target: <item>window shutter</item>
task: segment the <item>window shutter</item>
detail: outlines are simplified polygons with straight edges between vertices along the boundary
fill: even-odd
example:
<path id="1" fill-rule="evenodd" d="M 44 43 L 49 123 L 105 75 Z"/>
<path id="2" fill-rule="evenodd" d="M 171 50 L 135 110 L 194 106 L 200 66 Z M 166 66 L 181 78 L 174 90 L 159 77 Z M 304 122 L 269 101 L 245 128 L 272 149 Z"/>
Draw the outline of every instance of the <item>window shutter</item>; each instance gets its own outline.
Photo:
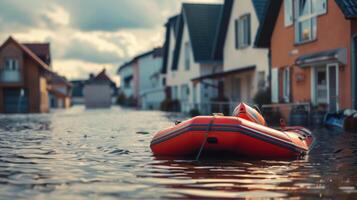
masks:
<path id="1" fill-rule="evenodd" d="M 239 32 L 238 27 L 238 21 L 236 18 L 235 23 L 235 38 L 234 36 L 235 40 L 235 46 L 237 50 L 239 48 L 238 35 Z"/>
<path id="2" fill-rule="evenodd" d="M 279 72 L 277 68 L 273 68 L 272 70 L 271 79 L 271 99 L 272 103 L 278 103 L 279 101 L 279 82 L 278 77 L 279 73 L 277 72 Z"/>
<path id="3" fill-rule="evenodd" d="M 246 28 L 247 28 L 246 32 L 247 36 L 247 45 L 249 46 L 251 43 L 251 18 L 249 13 L 247 16 L 247 24 Z"/>

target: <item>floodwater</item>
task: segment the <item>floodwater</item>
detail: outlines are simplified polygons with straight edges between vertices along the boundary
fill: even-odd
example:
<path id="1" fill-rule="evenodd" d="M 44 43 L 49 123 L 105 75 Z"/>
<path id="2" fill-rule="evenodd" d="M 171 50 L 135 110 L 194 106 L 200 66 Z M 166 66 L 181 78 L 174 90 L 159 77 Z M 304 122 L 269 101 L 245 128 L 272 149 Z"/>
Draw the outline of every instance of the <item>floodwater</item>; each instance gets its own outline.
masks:
<path id="1" fill-rule="evenodd" d="M 184 160 L 162 160 L 153 157 L 149 147 L 150 141 L 155 132 L 172 124 L 179 116 L 155 111 L 134 111 L 115 107 L 109 110 L 86 110 L 82 107 L 75 107 L 68 110 L 38 115 L 0 115 L 0 199 L 147 199 L 162 198 L 166 199 L 211 198 L 296 198 L 350 199 L 357 198 L 357 134 L 345 133 L 322 129 L 313 131 L 318 141 L 310 154 L 303 159 L 287 161 L 279 160 L 245 160 L 213 159 L 200 161 Z"/>

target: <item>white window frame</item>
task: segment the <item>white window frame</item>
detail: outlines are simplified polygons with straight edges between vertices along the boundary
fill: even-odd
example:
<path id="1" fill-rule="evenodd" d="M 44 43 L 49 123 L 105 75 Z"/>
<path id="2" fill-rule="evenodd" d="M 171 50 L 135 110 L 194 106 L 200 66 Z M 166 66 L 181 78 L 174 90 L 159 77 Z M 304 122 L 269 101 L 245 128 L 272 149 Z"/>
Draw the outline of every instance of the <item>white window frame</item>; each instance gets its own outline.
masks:
<path id="1" fill-rule="evenodd" d="M 287 27 L 293 25 L 294 18 L 293 5 L 293 0 L 284 0 L 284 23 L 285 27 Z M 287 14 L 291 13 L 290 14 L 290 15 Z"/>
<path id="2" fill-rule="evenodd" d="M 339 96 L 339 67 L 338 63 L 331 63 L 324 66 L 326 71 L 326 78 L 327 96 L 327 105 L 331 104 L 330 103 L 330 88 L 329 71 L 329 67 L 336 67 L 336 96 Z M 313 66 L 315 67 L 312 67 L 311 86 L 311 91 L 312 103 L 313 105 L 317 105 L 317 76 L 317 66 Z M 336 104 L 337 104 L 336 107 L 338 111 L 339 109 L 339 99 L 337 99 Z"/>
<path id="3" fill-rule="evenodd" d="M 290 102 L 290 76 L 291 76 L 290 72 L 290 68 L 289 67 L 285 67 L 287 68 L 284 68 L 283 73 L 283 96 L 282 94 L 284 101 L 285 102 L 287 103 Z"/>
<path id="4" fill-rule="evenodd" d="M 309 5 L 309 13 L 305 15 L 300 16 L 300 2 L 303 0 L 294 0 L 294 5 L 293 3 L 294 8 L 295 24 L 295 43 L 298 44 L 302 44 L 308 42 L 313 41 L 317 39 L 317 17 L 326 13 L 327 13 L 327 1 L 325 0 L 306 0 Z M 302 30 L 301 31 L 300 25 L 304 22 L 309 22 L 310 28 L 309 38 L 304 40 L 300 36 L 303 34 L 300 34 Z M 322 3 L 323 9 L 319 11 L 314 10 L 314 5 L 317 1 L 318 2 Z"/>
<path id="5" fill-rule="evenodd" d="M 236 49 L 241 49 L 250 46 L 251 42 L 251 20 L 250 13 L 240 16 L 236 21 L 235 19 L 235 37 Z"/>

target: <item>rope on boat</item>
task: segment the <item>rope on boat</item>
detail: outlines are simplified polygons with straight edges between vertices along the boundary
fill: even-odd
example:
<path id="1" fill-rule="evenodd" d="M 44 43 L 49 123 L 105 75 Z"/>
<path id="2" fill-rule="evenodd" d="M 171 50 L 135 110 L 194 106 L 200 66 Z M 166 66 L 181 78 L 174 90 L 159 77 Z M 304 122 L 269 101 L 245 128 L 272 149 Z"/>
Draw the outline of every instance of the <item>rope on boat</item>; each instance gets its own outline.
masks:
<path id="1" fill-rule="evenodd" d="M 208 125 L 204 139 L 202 143 L 199 151 L 196 157 L 196 161 L 198 161 L 205 145 L 208 137 L 208 134 L 211 129 L 215 116 L 214 115 L 211 119 L 209 124 Z"/>

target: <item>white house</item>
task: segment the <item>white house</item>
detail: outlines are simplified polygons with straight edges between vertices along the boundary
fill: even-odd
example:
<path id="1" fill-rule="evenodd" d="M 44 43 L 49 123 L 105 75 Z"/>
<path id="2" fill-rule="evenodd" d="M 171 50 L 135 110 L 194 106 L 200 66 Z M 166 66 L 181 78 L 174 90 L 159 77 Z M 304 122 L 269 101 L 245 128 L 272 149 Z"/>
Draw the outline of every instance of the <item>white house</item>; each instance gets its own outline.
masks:
<path id="1" fill-rule="evenodd" d="M 259 49 L 254 47 L 254 40 L 265 8 L 266 0 L 225 0 L 219 29 L 215 43 L 215 49 L 213 55 L 215 59 L 223 59 L 223 72 L 215 76 L 223 80 L 224 80 L 224 94 L 233 105 L 239 102 L 253 103 L 253 99 L 257 92 L 267 89 L 268 85 L 269 68 L 268 49 Z"/>
<path id="2" fill-rule="evenodd" d="M 117 72 L 117 73 L 120 77 L 120 92 L 125 95 L 126 98 L 132 97 L 133 95 L 134 86 L 133 77 L 133 70 L 132 66 L 133 62 L 127 62 L 120 66 Z"/>
<path id="3" fill-rule="evenodd" d="M 112 102 L 112 98 L 115 92 L 116 88 L 115 84 L 106 74 L 105 69 L 103 69 L 98 75 L 94 77 L 90 77 L 90 78 L 86 83 L 83 89 L 83 92 L 85 103 L 86 108 L 108 108 L 111 106 Z"/>
<path id="4" fill-rule="evenodd" d="M 161 74 L 162 66 L 162 48 L 155 48 L 153 50 L 136 57 L 138 65 L 139 71 L 138 69 L 139 75 L 139 103 L 142 109 L 159 109 L 161 103 L 165 98 L 165 91 L 164 85 Z"/>
<path id="5" fill-rule="evenodd" d="M 216 80 L 200 81 L 192 81 L 198 78 L 222 70 L 221 61 L 212 59 L 213 44 L 216 34 L 222 7 L 222 5 L 214 4 L 191 4 L 183 3 L 181 14 L 177 17 L 175 26 L 172 27 L 172 30 L 169 34 L 170 45 L 168 49 L 169 54 L 167 64 L 166 82 L 171 91 L 170 98 L 176 100 L 180 100 L 181 111 L 186 113 L 195 108 L 199 109 L 202 113 L 209 112 L 203 109 L 208 107 L 204 104 L 209 102 L 216 97 L 218 93 Z M 175 32 L 177 32 L 175 37 Z"/>

